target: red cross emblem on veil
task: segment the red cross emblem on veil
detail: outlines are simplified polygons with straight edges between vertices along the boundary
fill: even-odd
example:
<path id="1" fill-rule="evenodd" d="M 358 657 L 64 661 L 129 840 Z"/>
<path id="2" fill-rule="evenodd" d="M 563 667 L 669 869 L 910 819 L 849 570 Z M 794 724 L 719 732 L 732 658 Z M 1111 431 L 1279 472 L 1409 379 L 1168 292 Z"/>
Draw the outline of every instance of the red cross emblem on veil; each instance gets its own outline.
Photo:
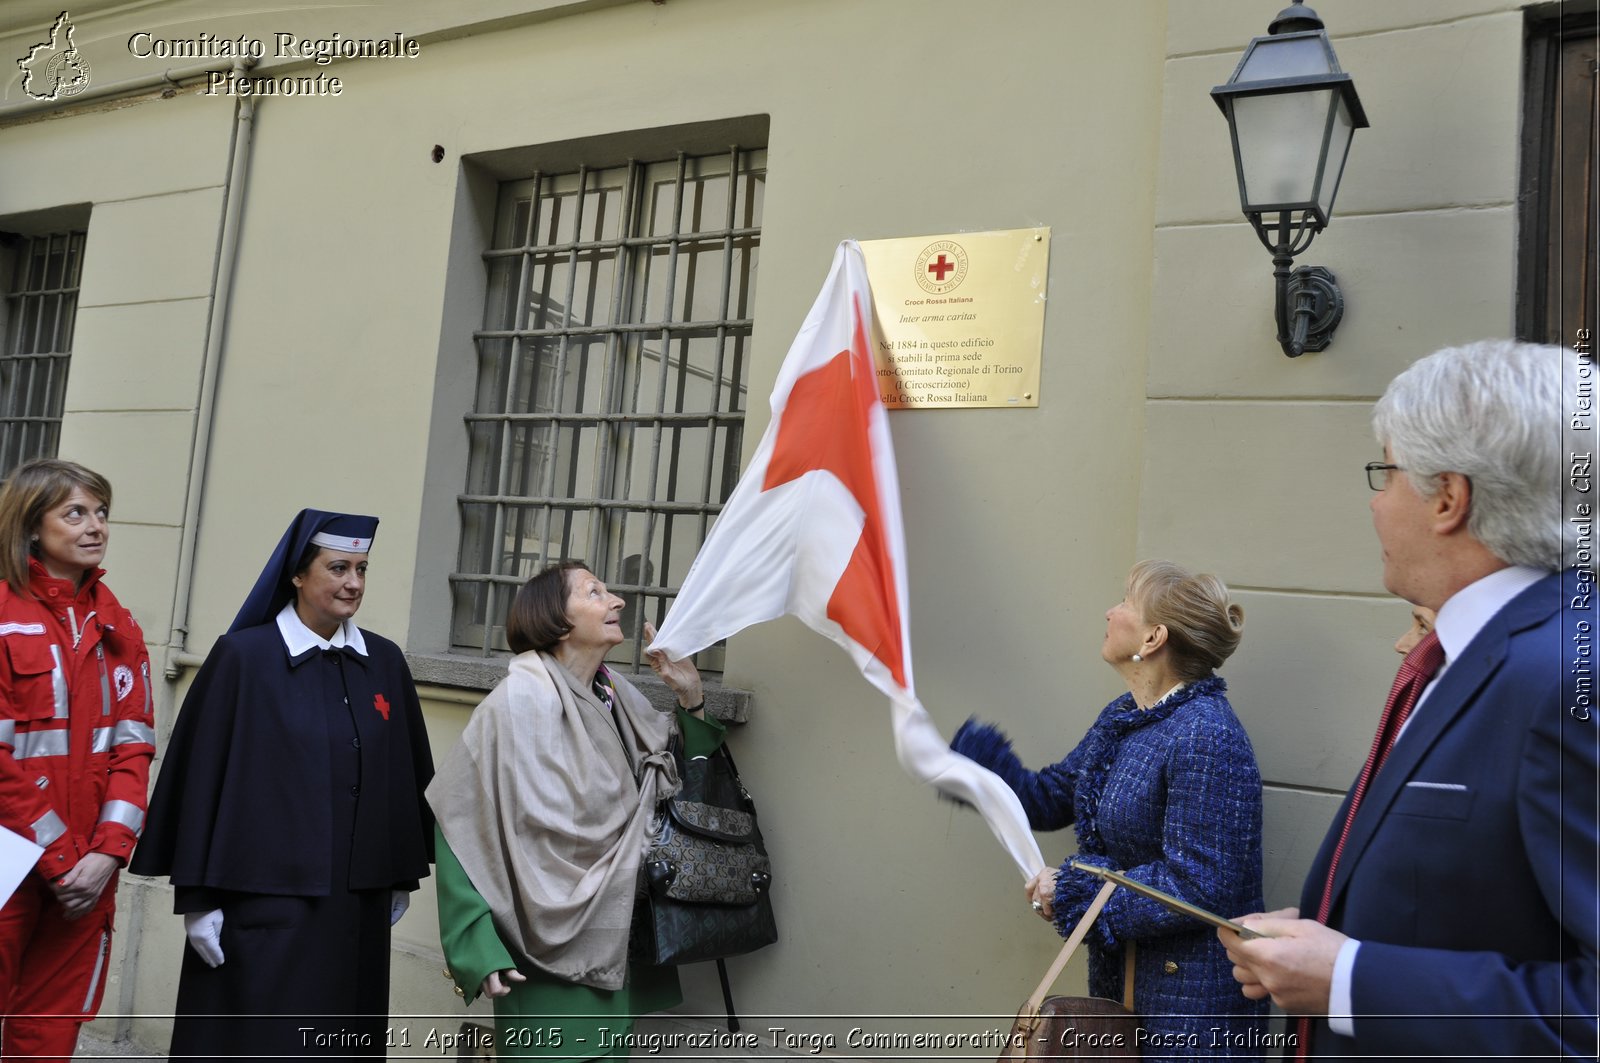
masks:
<path id="1" fill-rule="evenodd" d="M 382 693 L 377 693 L 374 699 L 374 706 L 376 710 L 386 722 L 389 718 L 391 705 Z"/>

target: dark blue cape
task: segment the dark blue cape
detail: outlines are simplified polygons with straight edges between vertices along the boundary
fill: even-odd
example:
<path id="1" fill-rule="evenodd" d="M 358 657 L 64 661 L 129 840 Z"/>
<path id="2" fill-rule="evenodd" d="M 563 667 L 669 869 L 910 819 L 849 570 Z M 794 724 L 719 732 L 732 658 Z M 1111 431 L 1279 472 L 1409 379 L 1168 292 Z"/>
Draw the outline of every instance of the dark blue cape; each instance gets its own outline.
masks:
<path id="1" fill-rule="evenodd" d="M 384 887 L 411 888 L 428 873 L 433 839 L 432 818 L 422 795 L 433 774 L 431 754 L 412 678 L 397 645 L 364 629 L 368 658 L 346 651 L 313 651 L 293 661 L 275 623 L 223 635 L 209 654 L 186 697 L 164 754 L 143 837 L 129 868 L 134 874 L 170 877 L 175 886 L 285 895 L 321 896 L 333 891 Z M 355 809 L 348 868 L 334 868 L 334 801 L 350 801 L 349 793 L 333 794 L 334 749 L 359 758 L 360 798 Z M 360 745 L 350 740 L 352 721 Z"/>

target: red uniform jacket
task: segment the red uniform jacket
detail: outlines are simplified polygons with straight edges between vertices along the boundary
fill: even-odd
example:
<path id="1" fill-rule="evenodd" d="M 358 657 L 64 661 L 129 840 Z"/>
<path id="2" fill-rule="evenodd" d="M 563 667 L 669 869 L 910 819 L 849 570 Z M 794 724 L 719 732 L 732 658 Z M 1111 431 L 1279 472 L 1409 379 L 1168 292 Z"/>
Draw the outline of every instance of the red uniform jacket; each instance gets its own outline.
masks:
<path id="1" fill-rule="evenodd" d="M 0 824 L 45 848 L 37 870 L 50 879 L 67 873 L 89 852 L 106 853 L 125 866 L 144 824 L 149 769 L 155 742 L 149 659 L 139 626 L 101 581 L 103 570 L 92 571 L 75 594 L 71 582 L 50 577 L 36 560 L 31 564 L 31 598 L 0 582 Z"/>

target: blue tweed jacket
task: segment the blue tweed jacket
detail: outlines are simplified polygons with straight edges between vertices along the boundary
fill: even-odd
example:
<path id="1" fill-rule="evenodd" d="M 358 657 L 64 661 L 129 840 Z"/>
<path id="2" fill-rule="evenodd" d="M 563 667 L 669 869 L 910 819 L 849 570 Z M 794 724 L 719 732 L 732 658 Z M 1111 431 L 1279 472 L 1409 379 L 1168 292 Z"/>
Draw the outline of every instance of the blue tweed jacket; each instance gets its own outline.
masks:
<path id="1" fill-rule="evenodd" d="M 1143 712 L 1128 693 L 1108 704 L 1081 743 L 1062 761 L 1036 772 L 1025 769 L 1001 731 L 969 719 L 952 740 L 952 748 L 996 772 L 1017 794 L 1035 830 L 1076 826 L 1080 861 L 1126 871 L 1133 878 L 1225 916 L 1262 910 L 1262 786 L 1251 743 L 1226 698 L 1224 680 L 1214 675 L 1189 685 Z M 1136 941 L 1135 1008 L 1144 1019 L 1144 1059 L 1263 1058 L 1266 1004 L 1246 1000 L 1235 983 L 1223 948 L 1210 927 L 1125 889 L 1114 892 L 1088 937 L 1091 994 L 1121 1000 L 1124 942 Z M 1062 864 L 1054 906 L 1057 927 L 1064 937 L 1071 932 L 1101 884 L 1098 879 Z"/>

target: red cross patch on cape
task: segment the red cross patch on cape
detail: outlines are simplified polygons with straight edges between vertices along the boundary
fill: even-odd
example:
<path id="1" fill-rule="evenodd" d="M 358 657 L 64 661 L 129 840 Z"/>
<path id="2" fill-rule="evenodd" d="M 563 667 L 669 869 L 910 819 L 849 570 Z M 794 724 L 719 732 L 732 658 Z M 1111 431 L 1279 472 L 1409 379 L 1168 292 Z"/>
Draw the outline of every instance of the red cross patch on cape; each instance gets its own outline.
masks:
<path id="1" fill-rule="evenodd" d="M 374 699 L 374 706 L 376 710 L 386 722 L 389 718 L 391 705 L 382 693 L 377 693 Z"/>

